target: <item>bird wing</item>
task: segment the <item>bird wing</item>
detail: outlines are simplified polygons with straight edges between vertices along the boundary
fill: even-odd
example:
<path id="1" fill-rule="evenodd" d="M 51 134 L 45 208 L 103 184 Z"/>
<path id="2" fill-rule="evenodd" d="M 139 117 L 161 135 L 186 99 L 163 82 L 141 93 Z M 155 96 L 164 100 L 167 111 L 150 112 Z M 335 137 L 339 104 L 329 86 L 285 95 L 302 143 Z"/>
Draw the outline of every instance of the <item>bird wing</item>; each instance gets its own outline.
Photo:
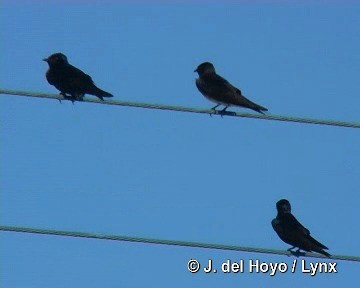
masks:
<path id="1" fill-rule="evenodd" d="M 298 247 L 306 251 L 310 251 L 307 236 L 308 230 L 302 226 L 292 214 L 287 215 L 283 215 L 279 216 L 272 220 L 272 224 L 273 228 L 280 238 L 280 239 L 289 244 L 293 246 Z"/>
<path id="2" fill-rule="evenodd" d="M 310 235 L 310 231 L 301 224 L 296 218 L 293 214 L 289 213 L 284 217 L 286 217 L 286 221 L 287 223 L 291 228 L 292 229 L 300 231 L 297 233 L 300 233 L 304 235 Z"/>
<path id="3" fill-rule="evenodd" d="M 249 108 L 257 111 L 261 113 L 262 113 L 261 110 L 266 111 L 267 111 L 267 109 L 251 101 L 244 96 L 242 94 L 241 90 L 234 86 L 229 82 L 220 76 L 217 76 L 222 79 L 225 87 L 225 89 L 223 90 L 227 91 L 224 96 L 226 97 L 231 104 Z"/>
<path id="4" fill-rule="evenodd" d="M 286 220 L 281 217 L 275 217 L 277 218 L 273 219 L 271 223 L 273 228 L 278 235 L 280 239 L 289 244 L 293 246 L 299 247 L 299 237 L 297 234 L 297 230 L 292 229 L 288 224 Z M 304 238 L 302 237 L 300 237 L 300 238 Z"/>
<path id="5" fill-rule="evenodd" d="M 297 226 L 297 233 L 299 237 L 304 236 L 305 236 L 308 241 L 309 241 L 308 245 L 312 247 L 311 250 L 317 249 L 315 248 L 318 247 L 325 249 L 329 249 L 327 247 L 315 239 L 310 235 L 310 231 L 306 228 L 291 214 L 289 214 L 289 221 L 292 223 L 293 227 Z"/>
<path id="6" fill-rule="evenodd" d="M 327 247 L 312 237 L 313 236 L 308 235 L 308 240 L 314 245 L 323 249 L 328 249 L 328 247 Z"/>
<path id="7" fill-rule="evenodd" d="M 236 105 L 241 99 L 246 98 L 241 95 L 241 91 L 235 87 L 230 84 L 227 80 L 216 74 L 210 74 L 212 75 L 207 75 L 200 77 L 196 80 L 196 85 L 200 92 L 205 96 L 217 102 L 227 104 L 225 103 Z"/>
<path id="8" fill-rule="evenodd" d="M 75 90 L 85 91 L 89 85 L 93 85 L 94 83 L 91 77 L 90 76 L 79 69 L 71 65 L 66 66 L 66 71 L 64 71 L 64 75 L 66 75 L 68 83 L 68 85 L 72 87 Z"/>
<path id="9" fill-rule="evenodd" d="M 310 236 L 310 231 L 303 226 L 295 217 L 292 213 L 284 215 L 278 216 L 272 220 L 272 224 L 273 228 L 280 238 L 285 242 L 293 246 L 298 247 L 303 250 L 308 252 L 315 251 L 323 254 L 327 256 L 331 255 L 321 249 L 328 249 L 327 247 Z"/>
<path id="10" fill-rule="evenodd" d="M 240 106 L 252 109 L 261 113 L 261 111 L 267 111 L 267 109 L 251 101 L 244 96 L 242 94 L 241 90 L 234 86 L 229 82 L 225 79 L 219 75 L 215 74 L 211 74 L 206 77 L 204 83 L 203 88 L 204 92 L 201 93 L 206 92 L 208 96 L 221 103 L 232 105 Z"/>
<path id="11" fill-rule="evenodd" d="M 236 95 L 236 91 L 232 85 L 226 80 L 220 76 L 216 74 L 208 75 L 196 79 L 196 85 L 200 92 L 205 96 L 217 102 L 222 103 L 231 103 L 234 99 L 234 95 Z"/>
<path id="12" fill-rule="evenodd" d="M 216 74 L 209 76 L 209 81 L 210 85 L 208 85 L 211 89 L 211 91 L 212 95 L 219 97 L 223 102 L 236 105 L 240 102 L 244 100 L 245 99 L 247 99 L 241 95 L 241 91 L 228 82 L 227 80 L 220 76 Z"/>
<path id="13" fill-rule="evenodd" d="M 298 227 L 299 233 L 306 235 L 306 237 L 313 245 L 318 246 L 324 249 L 328 249 L 327 247 L 315 239 L 311 236 L 310 235 L 310 231 L 306 228 L 291 214 L 290 214 L 294 220 L 291 220 L 296 222 L 296 226 Z"/>

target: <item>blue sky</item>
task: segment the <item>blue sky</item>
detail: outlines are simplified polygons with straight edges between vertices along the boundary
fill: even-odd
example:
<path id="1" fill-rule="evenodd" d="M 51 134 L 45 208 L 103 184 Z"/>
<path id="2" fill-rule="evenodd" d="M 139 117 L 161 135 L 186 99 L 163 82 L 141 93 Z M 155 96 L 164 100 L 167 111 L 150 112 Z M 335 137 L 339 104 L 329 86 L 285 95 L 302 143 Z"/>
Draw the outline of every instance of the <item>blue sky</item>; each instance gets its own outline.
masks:
<path id="1" fill-rule="evenodd" d="M 359 157 L 360 135 L 357 129 L 331 127 L 182 113 L 67 102 L 1 95 L 0 204 L 0 224 L 41 228 L 281 249 L 290 247 L 278 238 L 269 223 L 276 216 L 275 202 L 282 198 L 290 199 L 296 217 L 312 231 L 313 236 L 328 246 L 332 254 L 360 256 L 359 215 Z M 214 3 L 196 2 L 184 4 L 164 2 L 78 2 L 2 1 L 0 13 L 1 49 L 0 88 L 57 93 L 45 80 L 46 64 L 41 59 L 55 52 L 64 52 L 71 63 L 91 75 L 98 86 L 114 94 L 114 99 L 208 108 L 213 106 L 196 89 L 194 80 L 197 76 L 193 71 L 201 62 L 210 61 L 221 75 L 240 88 L 245 96 L 269 109 L 269 114 L 275 114 L 359 122 L 360 22 L 360 4 L 266 2 Z M 299 272 L 278 274 L 274 277 L 264 274 L 190 274 L 185 265 L 190 258 L 206 261 L 211 258 L 217 264 L 229 259 L 233 261 L 255 259 L 268 262 L 293 262 L 290 257 L 188 248 L 0 232 L 0 287 L 156 287 L 231 287 L 246 286 L 289 287 L 289 283 L 310 287 L 355 287 L 359 264 L 338 261 L 338 274 L 320 274 L 314 277 Z"/>

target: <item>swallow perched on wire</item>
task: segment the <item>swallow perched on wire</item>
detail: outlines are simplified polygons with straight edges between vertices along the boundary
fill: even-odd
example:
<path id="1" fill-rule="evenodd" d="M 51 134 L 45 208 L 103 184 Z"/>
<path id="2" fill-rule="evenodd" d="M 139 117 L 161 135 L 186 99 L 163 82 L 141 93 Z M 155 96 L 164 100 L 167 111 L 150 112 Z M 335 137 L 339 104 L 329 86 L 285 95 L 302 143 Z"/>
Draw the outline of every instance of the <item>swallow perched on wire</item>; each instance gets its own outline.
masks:
<path id="1" fill-rule="evenodd" d="M 194 71 L 199 74 L 199 78 L 196 79 L 196 85 L 199 91 L 207 98 L 212 101 L 218 104 L 211 109 L 214 110 L 221 105 L 226 107 L 220 112 L 225 112 L 229 106 L 238 106 L 251 109 L 262 114 L 265 114 L 261 111 L 268 111 L 268 109 L 259 105 L 254 103 L 242 95 L 241 91 L 226 80 L 217 74 L 214 67 L 212 63 L 208 62 L 204 62 L 197 67 Z"/>
<path id="2" fill-rule="evenodd" d="M 298 251 L 295 251 L 295 255 L 300 255 L 300 249 L 309 252 L 314 251 L 322 254 L 328 257 L 332 256 L 322 249 L 328 249 L 326 246 L 316 240 L 310 235 L 310 231 L 303 226 L 295 217 L 291 212 L 291 206 L 288 200 L 284 199 L 280 199 L 276 204 L 277 212 L 278 212 L 276 218 L 272 220 L 271 224 L 273 228 L 280 238 L 280 239 L 289 244 L 293 246 L 287 250 L 293 252 L 292 249 L 298 247 Z"/>
<path id="3" fill-rule="evenodd" d="M 49 68 L 46 74 L 46 78 L 49 83 L 57 88 L 65 98 L 68 98 L 73 101 L 76 100 L 82 100 L 85 94 L 90 94 L 96 96 L 102 100 L 104 100 L 103 97 L 113 97 L 113 95 L 96 87 L 91 77 L 79 69 L 73 66 L 68 62 L 67 58 L 64 54 L 60 53 L 55 53 L 42 60 L 48 62 Z"/>

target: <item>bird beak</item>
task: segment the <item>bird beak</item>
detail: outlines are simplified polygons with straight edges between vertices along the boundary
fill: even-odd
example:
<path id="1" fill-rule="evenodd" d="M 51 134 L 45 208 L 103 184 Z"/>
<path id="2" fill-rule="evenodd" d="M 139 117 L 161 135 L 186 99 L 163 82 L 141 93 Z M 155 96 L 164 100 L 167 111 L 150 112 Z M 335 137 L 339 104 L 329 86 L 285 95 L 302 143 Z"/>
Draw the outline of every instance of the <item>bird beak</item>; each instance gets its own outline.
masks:
<path id="1" fill-rule="evenodd" d="M 198 69 L 195 69 L 194 72 L 198 72 Z"/>
<path id="2" fill-rule="evenodd" d="M 44 60 L 42 61 L 48 62 L 48 58 L 45 58 L 41 60 Z"/>

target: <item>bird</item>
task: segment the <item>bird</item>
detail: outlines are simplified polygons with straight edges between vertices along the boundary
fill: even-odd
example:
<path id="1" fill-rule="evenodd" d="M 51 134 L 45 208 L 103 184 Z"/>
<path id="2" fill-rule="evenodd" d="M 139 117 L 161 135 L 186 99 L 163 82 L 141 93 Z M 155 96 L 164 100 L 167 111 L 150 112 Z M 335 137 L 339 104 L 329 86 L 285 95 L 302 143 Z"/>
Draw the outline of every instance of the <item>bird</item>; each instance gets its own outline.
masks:
<path id="1" fill-rule="evenodd" d="M 271 223 L 273 228 L 278 235 L 280 239 L 289 244 L 293 246 L 287 250 L 293 252 L 299 255 L 300 249 L 308 252 L 312 252 L 312 251 L 320 253 L 328 257 L 332 256 L 327 252 L 323 250 L 328 248 L 324 245 L 316 240 L 310 235 L 310 231 L 301 224 L 295 217 L 291 212 L 291 207 L 290 202 L 286 199 L 281 199 L 276 203 L 277 213 L 278 211 L 276 218 L 273 219 Z M 293 251 L 291 250 L 298 247 L 298 251 Z"/>
<path id="2" fill-rule="evenodd" d="M 90 94 L 96 96 L 102 100 L 104 100 L 103 96 L 104 97 L 113 97 L 113 95 L 95 86 L 95 85 L 91 77 L 79 69 L 70 64 L 69 63 L 67 57 L 62 53 L 54 53 L 48 57 L 43 59 L 43 61 L 47 62 L 49 66 L 46 76 L 48 83 L 56 87 L 61 93 L 66 100 L 68 98 L 73 101 L 76 100 L 82 100 L 85 94 Z"/>
<path id="3" fill-rule="evenodd" d="M 225 79 L 216 73 L 215 69 L 213 64 L 209 62 L 204 62 L 197 67 L 194 71 L 198 73 L 199 77 L 196 80 L 196 85 L 199 91 L 207 98 L 211 101 L 217 103 L 217 105 L 210 109 L 214 110 L 221 105 L 226 107 L 220 112 L 225 112 L 229 106 L 238 106 L 251 109 L 259 113 L 264 114 L 263 111 L 268 111 L 268 109 L 253 102 L 243 96 L 241 91 L 237 88 L 231 84 Z"/>

